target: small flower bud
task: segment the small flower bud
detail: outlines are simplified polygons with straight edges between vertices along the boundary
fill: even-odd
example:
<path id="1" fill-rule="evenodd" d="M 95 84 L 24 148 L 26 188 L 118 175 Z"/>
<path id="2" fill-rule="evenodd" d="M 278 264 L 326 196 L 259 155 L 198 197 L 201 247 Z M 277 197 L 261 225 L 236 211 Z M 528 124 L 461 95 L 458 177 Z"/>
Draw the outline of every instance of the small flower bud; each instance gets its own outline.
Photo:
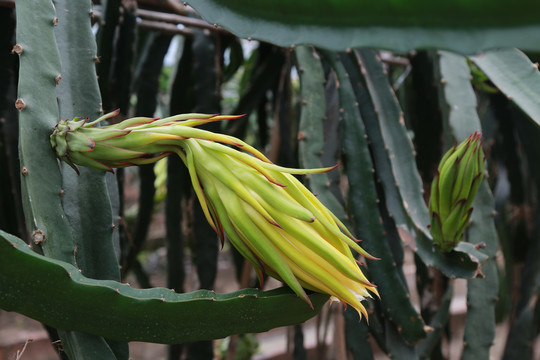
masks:
<path id="1" fill-rule="evenodd" d="M 465 141 L 458 145 L 457 144 L 444 155 L 440 162 L 436 176 L 432 184 L 429 203 L 430 223 L 430 231 L 433 237 L 435 247 L 442 252 L 450 252 L 463 238 L 465 229 L 469 222 L 473 210 L 471 206 L 477 191 L 484 177 L 484 155 L 482 149 L 482 137 L 480 132 L 474 132 Z"/>

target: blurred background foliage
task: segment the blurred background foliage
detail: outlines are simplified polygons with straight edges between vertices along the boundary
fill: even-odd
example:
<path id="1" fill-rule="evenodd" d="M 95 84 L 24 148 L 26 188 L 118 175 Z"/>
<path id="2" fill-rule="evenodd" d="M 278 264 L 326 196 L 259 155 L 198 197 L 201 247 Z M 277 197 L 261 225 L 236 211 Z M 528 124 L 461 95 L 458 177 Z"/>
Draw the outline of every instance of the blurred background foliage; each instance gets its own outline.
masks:
<path id="1" fill-rule="evenodd" d="M 362 247 L 382 260 L 364 264 L 369 277 L 378 287 L 382 298 L 365 301 L 370 313 L 369 326 L 350 307 L 343 312 L 325 309 L 316 321 L 318 347 L 306 349 L 302 325 L 290 327 L 290 352 L 295 359 L 315 358 L 326 359 L 371 359 L 382 354 L 400 359 L 449 359 L 452 339 L 463 332 L 463 338 L 452 358 L 487 359 L 493 354 L 496 325 L 505 322 L 510 329 L 497 353 L 504 359 L 535 359 L 540 355 L 534 347 L 540 328 L 540 201 L 540 120 L 538 54 L 525 38 L 526 31 L 505 37 L 499 45 L 515 44 L 520 37 L 526 54 L 512 48 L 474 53 L 486 46 L 459 40 L 468 24 L 462 24 L 442 41 L 428 29 L 420 35 L 423 43 L 405 41 L 410 34 L 404 29 L 403 41 L 395 41 L 395 30 L 365 44 L 393 51 L 351 47 L 335 42 L 349 31 L 331 23 L 299 30 L 277 16 L 258 28 L 250 15 L 223 5 L 221 1 L 189 1 L 210 23 L 190 7 L 175 1 L 96 0 L 90 17 L 97 45 L 96 68 L 104 113 L 120 108 L 121 118 L 137 116 L 161 117 L 188 112 L 246 114 L 242 119 L 208 125 L 209 130 L 231 134 L 263 150 L 272 161 L 284 166 L 320 167 L 341 163 L 339 170 L 303 179 L 325 204 L 363 240 Z M 236 278 L 235 284 L 217 284 L 219 244 L 196 201 L 186 170 L 180 160 L 173 157 L 154 164 L 117 171 L 119 194 L 119 261 L 122 279 L 143 288 L 165 285 L 179 292 L 214 288 L 229 290 L 258 286 L 252 270 L 232 248 L 226 246 Z M 450 254 L 440 254 L 431 249 L 426 202 L 439 159 L 447 149 L 476 130 L 482 130 L 489 174 L 475 201 L 472 221 L 463 243 Z M 18 62 L 12 51 L 16 24 L 13 1 L 0 2 L 0 80 L 0 221 L 0 229 L 28 240 L 22 207 L 18 155 L 18 114 L 15 108 Z M 258 349 L 255 337 L 241 334 L 220 343 L 205 341 L 168 346 L 168 359 L 249 359 Z M 287 43 L 291 35 L 278 26 L 297 32 L 298 38 L 311 28 L 319 40 L 309 42 L 317 46 Z M 151 266 L 164 266 L 165 284 L 156 284 Z M 460 329 L 450 326 L 456 311 L 467 314 Z M 337 37 L 324 38 L 327 27 L 336 27 Z M 225 28 L 244 29 L 239 38 Z M 499 35 L 498 30 L 489 29 L 488 40 Z M 162 230 L 149 237 L 151 228 Z"/>

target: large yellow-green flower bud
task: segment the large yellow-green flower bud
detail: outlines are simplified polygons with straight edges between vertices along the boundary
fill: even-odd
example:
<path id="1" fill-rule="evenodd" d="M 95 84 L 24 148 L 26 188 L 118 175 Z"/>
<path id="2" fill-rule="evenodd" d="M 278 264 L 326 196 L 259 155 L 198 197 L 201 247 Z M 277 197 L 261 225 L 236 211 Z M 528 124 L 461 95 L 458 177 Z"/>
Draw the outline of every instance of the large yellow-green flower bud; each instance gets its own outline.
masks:
<path id="1" fill-rule="evenodd" d="M 435 247 L 444 252 L 450 252 L 463 238 L 465 229 L 469 222 L 473 210 L 471 206 L 477 191 L 484 177 L 484 154 L 482 150 L 482 138 L 481 133 L 475 132 L 459 145 L 455 145 L 442 158 L 438 168 L 437 174 L 432 184 L 429 204 L 430 222 L 430 231 L 433 237 Z"/>
<path id="2" fill-rule="evenodd" d="M 257 150 L 241 140 L 225 135 L 194 128 L 195 125 L 236 117 L 195 114 L 179 115 L 164 119 L 136 118 L 126 120 L 118 124 L 96 128 L 94 124 L 116 114 L 110 113 L 90 124 L 78 119 L 59 122 L 51 138 L 51 142 L 58 156 L 76 169 L 75 165 L 83 165 L 110 172 L 114 168 L 153 162 L 172 153 L 178 154 L 187 166 L 196 193 L 208 221 L 223 242 L 226 236 L 235 247 L 254 267 L 261 282 L 263 271 L 284 282 L 299 296 L 311 305 L 304 288 L 327 294 L 354 307 L 359 313 L 368 316 L 361 301 L 372 293 L 378 295 L 376 287 L 366 279 L 352 253 L 351 248 L 367 258 L 374 259 L 359 246 L 356 240 L 339 220 L 305 187 L 291 174 L 311 174 L 329 171 L 334 168 L 314 169 L 290 169 L 275 165 Z"/>
<path id="3" fill-rule="evenodd" d="M 340 221 L 306 188 L 290 173 L 315 173 L 328 171 L 334 168 L 303 170 L 283 168 L 271 163 L 259 153 L 257 158 L 217 143 L 196 139 L 184 140 L 184 160 L 189 169 L 194 187 L 208 219 L 223 240 L 223 232 L 243 256 L 253 264 L 261 280 L 263 270 L 272 276 L 285 282 L 305 301 L 310 302 L 303 288 L 328 294 L 352 306 L 367 317 L 366 311 L 360 301 L 370 296 L 368 290 L 377 294 L 375 287 L 364 276 L 351 252 L 349 246 L 368 258 L 373 258 L 362 249 Z"/>

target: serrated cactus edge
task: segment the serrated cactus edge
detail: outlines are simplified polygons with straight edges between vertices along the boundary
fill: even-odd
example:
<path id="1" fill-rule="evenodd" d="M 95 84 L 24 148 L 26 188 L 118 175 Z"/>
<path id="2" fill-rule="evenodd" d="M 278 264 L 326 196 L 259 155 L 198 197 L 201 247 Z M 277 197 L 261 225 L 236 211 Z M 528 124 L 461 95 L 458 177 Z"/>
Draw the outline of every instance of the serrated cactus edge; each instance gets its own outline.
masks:
<path id="1" fill-rule="evenodd" d="M 325 295 L 314 293 L 308 295 L 314 310 L 287 288 L 265 291 L 250 289 L 224 294 L 217 294 L 213 291 L 201 290 L 192 293 L 180 294 L 165 288 L 139 289 L 115 281 L 90 279 L 81 274 L 73 265 L 36 254 L 21 240 L 0 230 L 0 308 L 10 311 L 15 311 L 59 329 L 83 331 L 119 341 L 143 341 L 161 343 L 177 343 L 186 341 L 222 338 L 237 333 L 260 332 L 273 328 L 302 322 L 316 315 L 329 297 Z"/>

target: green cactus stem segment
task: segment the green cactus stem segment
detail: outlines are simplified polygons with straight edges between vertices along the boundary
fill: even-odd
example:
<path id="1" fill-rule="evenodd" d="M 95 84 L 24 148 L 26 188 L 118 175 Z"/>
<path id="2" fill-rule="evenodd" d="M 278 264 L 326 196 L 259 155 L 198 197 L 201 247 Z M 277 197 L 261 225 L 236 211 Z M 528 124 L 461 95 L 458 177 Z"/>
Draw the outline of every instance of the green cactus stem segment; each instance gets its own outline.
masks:
<path id="1" fill-rule="evenodd" d="M 315 310 L 309 308 L 286 287 L 263 292 L 255 289 L 245 289 L 231 293 L 221 294 L 206 290 L 200 290 L 190 293 L 176 293 L 172 290 L 163 288 L 139 289 L 112 280 L 97 280 L 86 277 L 71 264 L 39 255 L 21 240 L 0 230 L 0 309 L 17 312 L 59 329 L 95 334 L 117 341 L 140 341 L 172 344 L 190 341 L 218 339 L 237 333 L 262 332 L 277 327 L 301 323 L 316 315 L 328 299 L 326 295 L 309 293 L 309 299 Z"/>
<path id="2" fill-rule="evenodd" d="M 340 221 L 301 183 L 291 174 L 313 174 L 331 171 L 336 167 L 312 169 L 292 169 L 275 165 L 260 152 L 240 139 L 199 129 L 193 127 L 210 122 L 232 119 L 239 117 L 198 114 L 183 114 L 161 119 L 139 117 L 126 120 L 117 124 L 97 127 L 98 123 L 115 116 L 118 112 L 111 112 L 92 122 L 80 118 L 60 121 L 51 136 L 51 144 L 57 156 L 78 171 L 77 164 L 112 173 L 114 168 L 151 163 L 171 154 L 177 154 L 187 166 L 193 186 L 206 218 L 223 244 L 226 236 L 237 249 L 254 267 L 261 281 L 263 271 L 284 282 L 302 299 L 313 308 L 304 288 L 329 295 L 355 308 L 362 317 L 368 314 L 361 301 L 373 294 L 378 295 L 376 288 L 363 274 L 350 248 L 369 259 L 376 259 L 359 246 L 358 242 Z"/>
<path id="3" fill-rule="evenodd" d="M 445 154 L 441 160 L 434 180 L 432 184 L 429 204 L 430 222 L 429 228 L 434 240 L 434 246 L 442 252 L 450 252 L 463 238 L 465 229 L 469 222 L 473 210 L 471 206 L 484 176 L 484 155 L 482 149 L 482 134 L 476 131 L 460 144 L 456 145 Z"/>

